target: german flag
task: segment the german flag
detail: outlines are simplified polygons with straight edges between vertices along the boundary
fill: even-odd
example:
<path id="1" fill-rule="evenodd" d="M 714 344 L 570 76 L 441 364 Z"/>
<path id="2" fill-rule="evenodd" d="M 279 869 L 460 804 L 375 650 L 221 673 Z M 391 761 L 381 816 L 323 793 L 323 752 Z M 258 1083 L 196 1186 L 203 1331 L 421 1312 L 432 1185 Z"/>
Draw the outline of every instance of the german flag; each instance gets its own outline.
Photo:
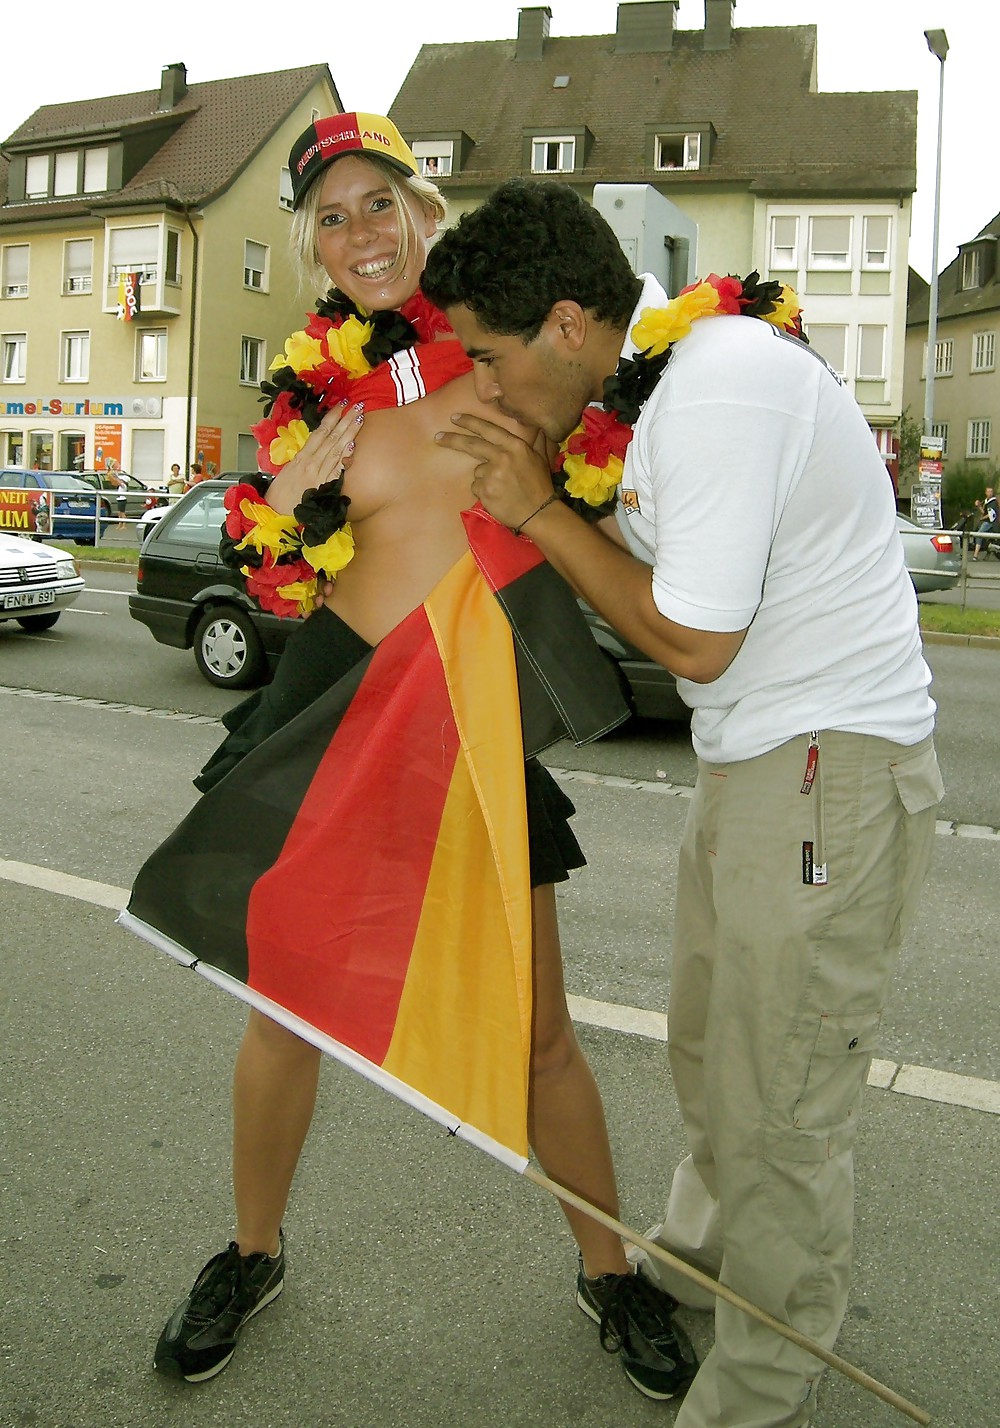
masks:
<path id="1" fill-rule="evenodd" d="M 479 508 L 465 514 L 471 548 L 424 602 L 343 679 L 244 759 L 205 796 L 140 871 L 122 923 L 519 1170 L 527 1158 L 528 1057 L 530 1052 L 532 920 L 524 783 L 525 729 L 530 751 L 568 732 L 581 743 L 622 721 L 626 710 L 570 592 L 529 541 L 516 538 Z"/>

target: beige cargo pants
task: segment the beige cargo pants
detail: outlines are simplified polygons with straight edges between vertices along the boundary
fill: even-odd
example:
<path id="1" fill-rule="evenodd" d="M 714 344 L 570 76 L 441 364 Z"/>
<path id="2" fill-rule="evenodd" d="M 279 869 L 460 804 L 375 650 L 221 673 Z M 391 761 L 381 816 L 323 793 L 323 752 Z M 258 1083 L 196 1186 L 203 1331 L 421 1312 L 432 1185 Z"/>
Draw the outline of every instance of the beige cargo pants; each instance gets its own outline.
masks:
<path id="1" fill-rule="evenodd" d="M 846 1312 L 853 1230 L 853 1151 L 859 1103 L 900 943 L 928 864 L 942 786 L 931 739 L 910 748 L 869 736 L 835 732 L 797 738 L 758 758 L 729 765 L 701 764 L 680 857 L 676 925 L 669 1008 L 669 1059 L 692 1153 L 676 1172 L 663 1225 L 653 1238 L 720 1277 L 736 1291 L 831 1348 Z M 811 1420 L 822 1363 L 720 1300 L 716 1302 L 715 1342 L 676 1418 L 676 1428 L 798 1428 Z M 648 1273 L 686 1302 L 698 1302 L 690 1283 L 649 1266 Z"/>

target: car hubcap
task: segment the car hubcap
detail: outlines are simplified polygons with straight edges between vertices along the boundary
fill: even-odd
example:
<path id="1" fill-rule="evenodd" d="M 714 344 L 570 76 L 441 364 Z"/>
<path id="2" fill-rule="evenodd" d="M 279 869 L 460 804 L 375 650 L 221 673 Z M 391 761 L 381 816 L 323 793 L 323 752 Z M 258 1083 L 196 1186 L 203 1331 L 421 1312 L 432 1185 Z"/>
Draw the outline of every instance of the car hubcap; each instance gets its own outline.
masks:
<path id="1" fill-rule="evenodd" d="M 203 640 L 203 652 L 206 663 L 217 675 L 224 677 L 229 677 L 239 672 L 245 663 L 247 655 L 246 641 L 240 629 L 230 621 L 218 621 L 206 630 Z"/>

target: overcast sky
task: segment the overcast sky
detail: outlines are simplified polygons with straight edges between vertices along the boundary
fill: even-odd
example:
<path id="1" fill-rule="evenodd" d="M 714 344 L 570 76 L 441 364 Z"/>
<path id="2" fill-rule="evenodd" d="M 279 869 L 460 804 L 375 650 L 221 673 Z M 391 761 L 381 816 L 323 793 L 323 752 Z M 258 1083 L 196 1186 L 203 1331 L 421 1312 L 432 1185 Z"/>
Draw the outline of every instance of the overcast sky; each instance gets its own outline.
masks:
<path id="1" fill-rule="evenodd" d="M 24 13 L 24 52 L 17 56 L 17 19 L 5 22 L 6 63 L 0 86 L 0 135 L 8 136 L 41 104 L 156 88 L 163 65 L 181 61 L 192 82 L 327 62 L 345 108 L 386 112 L 422 43 L 514 37 L 517 25 L 517 0 L 389 0 L 290 7 L 248 0 L 233 8 L 197 0 L 177 0 L 141 15 L 109 0 L 51 1 L 45 7 L 44 36 Z M 915 90 L 919 91 L 918 181 L 909 261 L 926 278 L 930 273 L 939 64 L 926 47 L 923 29 L 945 27 L 951 47 L 946 69 L 940 268 L 954 257 L 958 244 L 974 236 L 1000 209 L 1000 169 L 991 150 L 998 130 L 992 113 L 1000 57 L 1000 20 L 992 0 L 736 0 L 736 23 L 743 27 L 816 23 L 819 36 L 819 86 L 821 90 Z M 617 6 L 615 0 L 550 0 L 553 35 L 614 32 Z M 691 30 L 703 26 L 704 0 L 680 0 L 679 26 Z M 331 17 L 309 33 L 304 22 L 309 14 Z"/>

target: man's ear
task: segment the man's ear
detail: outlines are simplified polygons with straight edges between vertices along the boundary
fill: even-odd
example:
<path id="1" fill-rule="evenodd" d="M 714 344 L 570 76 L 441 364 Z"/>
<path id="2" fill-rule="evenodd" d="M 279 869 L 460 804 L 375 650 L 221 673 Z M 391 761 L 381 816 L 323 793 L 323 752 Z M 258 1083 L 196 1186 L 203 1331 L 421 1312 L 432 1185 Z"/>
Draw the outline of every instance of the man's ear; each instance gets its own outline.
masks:
<path id="1" fill-rule="evenodd" d="M 561 300 L 553 305 L 546 319 L 545 326 L 554 345 L 563 346 L 566 351 L 575 354 L 581 350 L 585 342 L 589 326 L 588 314 L 577 302 L 568 300 Z"/>

